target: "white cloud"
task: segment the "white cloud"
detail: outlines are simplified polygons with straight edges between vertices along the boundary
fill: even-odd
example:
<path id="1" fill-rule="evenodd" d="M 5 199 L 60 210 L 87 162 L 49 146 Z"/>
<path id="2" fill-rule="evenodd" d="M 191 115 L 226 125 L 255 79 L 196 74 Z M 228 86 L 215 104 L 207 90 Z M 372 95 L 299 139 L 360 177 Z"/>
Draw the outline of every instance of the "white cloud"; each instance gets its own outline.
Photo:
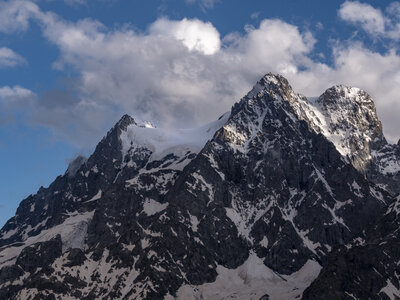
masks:
<path id="1" fill-rule="evenodd" d="M 74 94 L 63 97 L 59 94 L 51 93 L 43 96 L 34 108 L 33 117 L 36 122 L 52 128 L 62 137 L 78 143 L 95 143 L 110 125 L 110 118 L 115 120 L 123 113 L 154 120 L 160 124 L 175 126 L 199 123 L 212 120 L 230 108 L 233 103 L 246 93 L 255 81 L 267 71 L 284 72 L 297 72 L 299 61 L 307 63 L 307 53 L 312 49 L 313 40 L 309 33 L 301 34 L 296 27 L 277 20 L 265 20 L 256 28 L 248 27 L 245 35 L 232 34 L 221 41 L 217 30 L 209 23 L 193 20 L 174 21 L 166 19 L 158 20 L 150 26 L 148 32 L 139 33 L 129 29 L 110 30 L 98 22 L 91 20 L 83 20 L 76 23 L 65 22 L 53 14 L 39 12 L 34 17 L 41 25 L 45 37 L 60 49 L 60 58 L 54 65 L 61 70 L 64 65 L 72 66 L 81 74 L 76 84 Z M 82 128 L 77 133 L 75 126 Z M 170 29 L 163 30 L 162 25 Z"/>
<path id="2" fill-rule="evenodd" d="M 185 18 L 179 21 L 174 21 L 163 18 L 153 23 L 150 28 L 150 34 L 160 35 L 162 37 L 167 36 L 171 36 L 182 42 L 189 50 L 196 50 L 208 55 L 216 53 L 220 48 L 221 43 L 219 33 L 213 25 L 208 22 L 206 23 L 196 19 L 189 20 Z"/>
<path id="3" fill-rule="evenodd" d="M 226 41 L 233 42 L 233 46 L 227 47 L 227 53 L 233 57 L 240 58 L 238 67 L 238 71 L 243 68 L 248 72 L 253 72 L 257 74 L 261 74 L 268 70 L 284 74 L 297 73 L 299 67 L 309 62 L 307 55 L 313 48 L 315 41 L 310 32 L 300 33 L 297 27 L 277 19 L 269 20 L 268 19 L 261 22 L 259 28 L 247 27 L 245 35 L 240 37 L 233 36 L 232 39 L 228 37 Z"/>
<path id="4" fill-rule="evenodd" d="M 341 6 L 339 12 L 339 16 L 344 20 L 354 23 L 359 24 L 363 29 L 372 34 L 383 34 L 385 30 L 385 23 L 384 18 L 380 10 L 373 8 L 371 5 L 358 2 L 358 1 L 353 2 L 349 1 L 345 1 Z"/>
<path id="5" fill-rule="evenodd" d="M 31 97 L 33 94 L 33 92 L 29 90 L 19 86 L 12 86 L 14 87 L 6 86 L 2 86 L 4 87 L 0 87 L 0 98 L 3 99 L 9 99 L 22 98 Z"/>
<path id="6" fill-rule="evenodd" d="M 26 63 L 26 61 L 19 55 L 12 50 L 8 48 L 4 47 L 1 47 L 0 50 L 0 68 L 9 67 L 13 67 L 17 65 Z"/>
<path id="7" fill-rule="evenodd" d="M 0 1 L 0 32 L 7 33 L 11 33 L 17 31 L 22 31 L 26 30 L 29 26 L 29 22 L 31 18 L 35 15 L 39 13 L 39 9 L 37 5 L 31 1 L 15 0 L 10 0 L 8 1 Z"/>
<path id="8" fill-rule="evenodd" d="M 338 12 L 340 18 L 361 27 L 365 31 L 373 36 L 377 36 L 396 40 L 400 39 L 400 2 L 392 2 L 386 9 L 386 14 L 370 5 L 365 3 L 361 3 L 357 1 L 346 1 L 341 6 Z"/>
<path id="9" fill-rule="evenodd" d="M 230 108 L 233 103 L 240 99 L 263 74 L 270 71 L 280 73 L 290 80 L 297 91 L 313 96 L 318 95 L 332 85 L 340 83 L 358 86 L 371 93 L 374 98 L 386 132 L 393 141 L 398 135 L 400 108 L 398 102 L 400 91 L 400 57 L 395 50 L 380 54 L 367 49 L 358 43 L 334 46 L 334 66 L 329 66 L 309 58 L 316 41 L 310 33 L 278 19 L 263 20 L 258 27 L 246 26 L 244 34 L 231 33 L 221 39 L 218 31 L 212 24 L 195 19 L 171 20 L 164 18 L 155 21 L 146 32 L 138 32 L 129 27 L 110 29 L 93 20 L 82 20 L 75 23 L 63 20 L 55 15 L 38 11 L 31 16 L 42 28 L 44 37 L 59 49 L 60 55 L 54 66 L 62 70 L 64 66 L 72 67 L 80 74 L 69 91 L 54 91 L 41 95 L 33 107 L 31 116 L 36 122 L 53 129 L 58 136 L 80 145 L 93 145 L 120 115 L 127 113 L 139 118 L 152 120 L 160 125 L 185 126 L 212 120 Z"/>

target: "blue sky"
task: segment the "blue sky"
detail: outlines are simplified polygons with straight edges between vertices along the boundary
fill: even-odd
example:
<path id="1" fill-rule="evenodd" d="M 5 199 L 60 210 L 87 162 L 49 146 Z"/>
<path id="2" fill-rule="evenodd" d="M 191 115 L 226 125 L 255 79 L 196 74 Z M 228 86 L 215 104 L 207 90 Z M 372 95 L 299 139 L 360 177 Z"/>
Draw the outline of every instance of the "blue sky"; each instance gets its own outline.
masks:
<path id="1" fill-rule="evenodd" d="M 310 96 L 318 95 L 333 84 L 345 84 L 363 88 L 373 96 L 388 139 L 395 143 L 398 139 L 400 104 L 398 98 L 400 94 L 400 2 L 384 1 L 340 1 L 288 0 L 277 1 L 201 0 L 126 1 L 120 0 L 42 0 L 0 1 L 0 225 L 13 215 L 20 201 L 41 186 L 47 186 L 56 176 L 64 173 L 70 160 L 78 154 L 89 155 L 94 146 L 123 113 L 128 113 L 140 120 L 151 120 L 159 126 L 175 127 L 192 126 L 212 120 L 230 109 L 231 105 L 247 92 L 260 76 L 270 71 L 285 75 L 297 91 Z"/>

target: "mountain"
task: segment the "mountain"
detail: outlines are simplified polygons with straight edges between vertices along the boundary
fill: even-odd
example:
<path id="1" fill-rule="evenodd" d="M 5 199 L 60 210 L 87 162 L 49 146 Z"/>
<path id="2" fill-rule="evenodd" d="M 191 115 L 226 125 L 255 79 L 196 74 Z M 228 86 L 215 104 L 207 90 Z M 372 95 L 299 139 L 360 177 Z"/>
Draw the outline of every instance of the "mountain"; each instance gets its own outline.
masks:
<path id="1" fill-rule="evenodd" d="M 317 297 L 328 290 L 320 288 L 330 284 L 328 271 L 338 254 L 346 264 L 348 257 L 343 253 L 357 247 L 356 241 L 372 239 L 397 238 L 385 231 L 380 232 L 398 202 L 399 184 L 400 146 L 389 144 L 384 137 L 373 102 L 368 94 L 358 89 L 341 86 L 332 87 L 318 98 L 307 98 L 295 93 L 284 77 L 268 73 L 258 82 L 251 91 L 216 121 L 197 129 L 169 130 L 138 123 L 127 114 L 107 133 L 89 158 L 78 157 L 48 188 L 44 188 L 22 201 L 14 217 L 7 222 L 0 232 L 0 299 L 175 299 L 298 299 L 308 287 L 303 297 Z M 334 271 L 337 276 L 335 289 L 339 292 L 344 277 Z M 393 279 L 396 273 L 387 271 L 384 276 L 396 287 Z M 365 248 L 366 257 L 376 254 L 369 248 Z M 358 272 L 364 272 L 360 263 Z"/>

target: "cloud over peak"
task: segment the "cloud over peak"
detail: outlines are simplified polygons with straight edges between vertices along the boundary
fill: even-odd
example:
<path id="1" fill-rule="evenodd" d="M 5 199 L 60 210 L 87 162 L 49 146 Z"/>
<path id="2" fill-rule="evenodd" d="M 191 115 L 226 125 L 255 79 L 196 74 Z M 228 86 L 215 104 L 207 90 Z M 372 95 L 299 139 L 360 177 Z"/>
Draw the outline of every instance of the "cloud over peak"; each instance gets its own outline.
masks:
<path id="1" fill-rule="evenodd" d="M 147 32 L 137 32 L 129 28 L 114 29 L 110 30 L 97 21 L 86 19 L 73 23 L 64 21 L 53 15 L 41 13 L 36 17 L 41 22 L 44 36 L 60 49 L 60 57 L 54 65 L 61 70 L 65 66 L 72 66 L 79 74 L 73 95 L 75 101 L 71 101 L 71 94 L 67 97 L 61 96 L 62 92 L 42 94 L 32 115 L 36 122 L 55 129 L 62 137 L 74 141 L 78 144 L 88 142 L 88 135 L 94 139 L 89 142 L 94 143 L 105 131 L 105 123 L 109 126 L 110 117 L 116 119 L 123 113 L 129 113 L 139 118 L 152 120 L 165 126 L 190 126 L 211 120 L 230 108 L 232 104 L 247 92 L 258 78 L 267 70 L 296 73 L 299 61 L 307 61 L 306 54 L 313 48 L 313 39 L 309 33 L 301 34 L 296 27 L 279 20 L 264 20 L 258 28 L 248 27 L 244 35 L 232 34 L 221 40 L 218 30 L 210 23 L 194 19 L 173 20 L 162 18 L 150 25 Z M 90 134 L 84 130 L 79 131 L 82 137 L 77 136 L 74 126 L 67 126 L 68 123 L 81 124 L 80 128 L 98 131 Z M 51 107 L 45 103 L 52 103 Z"/>
<path id="2" fill-rule="evenodd" d="M 59 57 L 53 65 L 61 71 L 66 66 L 75 70 L 77 74 L 71 89 L 41 93 L 35 100 L 35 105 L 31 106 L 29 113 L 34 122 L 50 128 L 61 138 L 81 146 L 91 146 L 102 136 L 108 127 L 125 112 L 139 119 L 152 120 L 160 125 L 178 127 L 211 121 L 230 108 L 232 104 L 245 94 L 260 77 L 269 71 L 282 74 L 290 80 L 295 90 L 311 96 L 318 95 L 332 85 L 340 83 L 361 87 L 371 93 L 377 104 L 378 113 L 384 123 L 386 132 L 392 140 L 398 136 L 397 129 L 400 125 L 394 114 L 400 113 L 397 96 L 400 92 L 400 57 L 394 48 L 383 54 L 365 48 L 362 43 L 356 42 L 345 44 L 338 43 L 332 45 L 333 65 L 327 65 L 315 59 L 312 55 L 316 39 L 311 33 L 279 19 L 263 19 L 256 27 L 248 25 L 242 33 L 233 32 L 221 37 L 219 32 L 212 23 L 194 19 L 172 20 L 164 17 L 156 20 L 142 33 L 129 27 L 109 28 L 95 20 L 85 19 L 74 22 L 67 21 L 52 13 L 41 11 L 36 4 L 26 1 L 5 2 L 13 8 L 7 8 L 21 18 L 13 28 L 1 19 L 0 28 L 26 29 L 31 19 L 39 24 L 45 38 L 59 49 Z M 345 2 L 338 11 L 342 19 L 357 24 L 372 34 L 388 34 L 386 15 L 372 7 L 356 2 Z M 392 5 L 386 11 L 387 15 L 400 7 Z M 354 15 L 355 8 L 360 8 L 361 14 Z"/>

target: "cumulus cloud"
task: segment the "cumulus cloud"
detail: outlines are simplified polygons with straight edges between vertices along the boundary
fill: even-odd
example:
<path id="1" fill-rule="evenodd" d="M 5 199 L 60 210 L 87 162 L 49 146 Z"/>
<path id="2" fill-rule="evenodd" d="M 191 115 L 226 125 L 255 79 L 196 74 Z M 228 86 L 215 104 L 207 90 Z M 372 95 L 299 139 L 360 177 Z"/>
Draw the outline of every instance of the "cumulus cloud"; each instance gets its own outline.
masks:
<path id="1" fill-rule="evenodd" d="M 319 95 L 331 85 L 341 83 L 360 87 L 371 93 L 375 100 L 387 135 L 393 140 L 398 136 L 399 121 L 395 115 L 400 113 L 397 96 L 400 92 L 400 57 L 394 49 L 383 55 L 367 49 L 360 43 L 338 44 L 333 46 L 333 65 L 329 66 L 310 58 L 316 41 L 311 33 L 277 19 L 263 19 L 257 27 L 246 26 L 243 34 L 234 32 L 222 37 L 212 24 L 195 19 L 172 20 L 165 18 L 158 19 L 141 33 L 127 26 L 111 29 L 94 20 L 87 19 L 74 22 L 66 21 L 54 14 L 35 9 L 29 3 L 30 18 L 39 23 L 45 38 L 59 49 L 60 56 L 53 66 L 61 70 L 65 67 L 73 67 L 80 75 L 63 90 L 45 92 L 35 99 L 31 111 L 31 119 L 51 129 L 61 138 L 80 145 L 92 146 L 124 112 L 140 119 L 148 119 L 162 126 L 191 126 L 213 120 L 230 108 L 232 104 L 241 98 L 263 74 L 270 71 L 283 74 L 291 81 L 295 90 L 311 96 Z M 367 27 L 379 34 L 380 24 Z M 390 6 L 392 12 L 396 6 Z"/>
<path id="2" fill-rule="evenodd" d="M 346 1 L 341 6 L 339 12 L 339 16 L 344 20 L 360 25 L 363 29 L 372 34 L 383 34 L 385 30 L 385 21 L 381 11 L 372 7 L 371 5 L 367 4 L 361 3 L 357 1 L 356 2 Z"/>
<path id="3" fill-rule="evenodd" d="M 197 19 L 189 20 L 185 18 L 179 21 L 174 21 L 162 18 L 153 23 L 150 28 L 150 34 L 160 35 L 160 37 L 169 36 L 173 37 L 180 41 L 190 50 L 196 50 L 208 55 L 214 54 L 220 49 L 221 43 L 219 33 L 213 25 L 209 22 L 205 23 Z"/>
<path id="4" fill-rule="evenodd" d="M 307 56 L 313 48 L 315 41 L 310 32 L 301 33 L 297 27 L 277 19 L 269 20 L 268 19 L 261 22 L 259 28 L 248 26 L 245 35 L 240 37 L 231 36 L 233 42 L 231 46 L 227 48 L 227 53 L 234 57 L 240 58 L 238 67 L 246 69 L 249 72 L 263 73 L 267 70 L 286 74 L 297 73 L 299 68 L 310 62 Z M 225 41 L 229 41 L 231 37 L 227 37 Z"/>
<path id="5" fill-rule="evenodd" d="M 68 23 L 52 16 L 47 16 L 42 19 L 45 36 L 60 49 L 61 55 L 55 65 L 61 69 L 66 65 L 75 67 L 81 74 L 76 86 L 75 101 L 65 100 L 71 98 L 52 95 L 53 102 L 58 104 L 51 107 L 43 104 L 52 102 L 48 94 L 36 109 L 35 119 L 45 125 L 55 127 L 61 123 L 63 127 L 71 121 L 81 128 L 100 131 L 95 134 L 89 134 L 84 130 L 79 131 L 87 142 L 87 136 L 95 137 L 96 141 L 105 130 L 101 122 L 126 112 L 143 119 L 150 119 L 161 125 L 174 126 L 183 126 L 213 120 L 228 109 L 237 100 L 268 70 L 284 73 L 296 73 L 299 67 L 310 62 L 307 56 L 315 41 L 309 33 L 300 33 L 296 27 L 278 20 L 264 20 L 258 28 L 247 27 L 244 35 L 232 34 L 221 40 L 218 31 L 211 24 L 197 20 L 186 20 L 174 21 L 163 18 L 154 22 L 147 32 L 139 33 L 129 29 L 109 30 L 94 20 L 85 20 L 75 23 Z M 76 140 L 77 136 L 73 126 L 61 132 Z M 68 109 L 63 108 L 65 102 L 69 102 Z"/>
<path id="6" fill-rule="evenodd" d="M 340 18 L 355 25 L 360 27 L 368 33 L 374 36 L 388 38 L 397 40 L 400 39 L 400 2 L 392 2 L 386 9 L 386 15 L 380 10 L 368 4 L 355 1 L 346 1 L 341 6 L 338 12 Z"/>
<path id="7" fill-rule="evenodd" d="M 19 55 L 12 50 L 8 48 L 4 47 L 1 47 L 0 50 L 0 68 L 9 67 L 13 67 L 22 64 L 26 63 L 26 61 Z"/>

